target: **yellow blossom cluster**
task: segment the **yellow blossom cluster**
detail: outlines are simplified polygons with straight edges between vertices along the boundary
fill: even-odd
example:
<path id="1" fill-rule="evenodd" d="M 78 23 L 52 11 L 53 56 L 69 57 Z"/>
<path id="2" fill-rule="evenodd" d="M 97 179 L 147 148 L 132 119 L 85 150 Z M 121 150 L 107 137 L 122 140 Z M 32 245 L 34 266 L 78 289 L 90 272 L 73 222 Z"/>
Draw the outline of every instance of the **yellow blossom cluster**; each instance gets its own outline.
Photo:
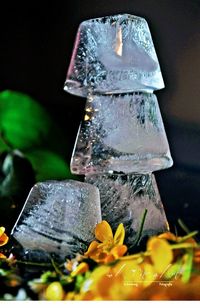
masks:
<path id="1" fill-rule="evenodd" d="M 173 234 L 169 232 L 156 236 L 150 238 L 147 243 L 147 248 L 145 252 L 129 255 L 125 255 L 127 251 L 127 247 L 123 244 L 125 235 L 123 224 L 119 225 L 114 236 L 110 226 L 106 221 L 103 221 L 96 226 L 95 234 L 97 241 L 93 241 L 83 256 L 79 256 L 79 260 L 69 261 L 66 265 L 67 269 L 71 271 L 69 276 L 73 279 L 81 276 L 82 282 L 78 290 L 74 290 L 66 291 L 61 282 L 57 281 L 50 283 L 43 293 L 42 299 L 53 300 L 153 300 L 200 299 L 200 249 L 198 244 L 192 237 L 195 233 L 189 234 L 184 237 L 177 237 Z M 92 269 L 90 269 L 89 262 L 87 262 L 92 259 L 97 265 Z"/>
<path id="2" fill-rule="evenodd" d="M 95 234 L 96 240 L 92 241 L 84 255 L 77 255 L 75 259 L 67 260 L 65 264 L 59 265 L 52 261 L 53 271 L 44 271 L 40 278 L 28 282 L 28 286 L 36 293 L 39 300 L 53 300 L 57 301 L 64 300 L 200 300 L 200 247 L 198 243 L 195 239 L 197 232 L 193 232 L 180 237 L 168 232 L 155 236 L 150 237 L 147 242 L 146 251 L 133 254 L 129 254 L 128 247 L 124 244 L 125 234 L 124 224 L 120 224 L 114 234 L 108 222 L 102 221 L 95 227 Z M 12 287 L 19 288 L 23 279 L 12 270 L 22 261 L 6 256 L 0 252 L 1 263 L 7 262 L 12 268 L 8 273 L 6 284 Z M 0 246 L 6 245 L 8 241 L 8 237 L 5 233 L 5 228 L 0 226 Z M 5 274 L 6 267 L 1 272 Z"/>

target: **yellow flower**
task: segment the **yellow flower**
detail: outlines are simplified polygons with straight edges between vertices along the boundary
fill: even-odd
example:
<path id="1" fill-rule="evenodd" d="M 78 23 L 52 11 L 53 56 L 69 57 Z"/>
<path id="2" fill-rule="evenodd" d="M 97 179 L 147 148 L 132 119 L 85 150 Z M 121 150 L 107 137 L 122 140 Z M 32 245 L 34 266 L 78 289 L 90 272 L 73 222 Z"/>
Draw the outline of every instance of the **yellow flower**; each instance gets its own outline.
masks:
<path id="1" fill-rule="evenodd" d="M 47 288 L 45 292 L 45 298 L 46 300 L 55 301 L 59 301 L 63 299 L 65 294 L 63 289 L 60 283 L 58 282 L 52 282 Z"/>
<path id="2" fill-rule="evenodd" d="M 111 262 L 121 257 L 127 252 L 127 248 L 126 245 L 123 245 L 125 234 L 125 230 L 123 224 L 121 223 L 118 227 L 116 231 L 114 237 L 112 230 L 110 226 L 107 221 L 103 221 L 98 224 L 97 225 L 95 229 L 95 236 L 98 241 L 99 239 L 99 242 L 95 241 L 91 242 L 91 243 L 88 249 L 85 254 L 85 256 L 90 258 L 99 263 L 106 263 Z"/>
<path id="3" fill-rule="evenodd" d="M 89 269 L 89 267 L 87 263 L 86 262 L 82 262 L 71 272 L 71 276 L 74 277 L 80 274 L 82 274 L 88 271 Z"/>
<path id="4" fill-rule="evenodd" d="M 112 297 L 110 293 L 112 289 L 116 289 L 117 286 L 120 282 L 120 286 L 122 286 L 122 278 L 120 274 L 119 275 L 115 275 L 113 268 L 107 265 L 101 265 L 97 267 L 96 267 L 89 277 L 84 283 L 81 289 L 82 298 L 85 300 L 107 300 L 112 299 Z"/>
<path id="5" fill-rule="evenodd" d="M 159 238 L 154 236 L 155 237 L 150 238 L 147 244 L 147 249 L 150 253 L 150 258 L 153 263 L 154 267 L 158 274 L 161 274 L 168 269 L 169 265 L 170 266 L 173 259 L 173 255 L 172 250 L 169 243 L 164 239 Z"/>
<path id="6" fill-rule="evenodd" d="M 140 287 L 134 287 L 133 285 L 135 281 L 141 280 L 141 275 L 140 268 L 136 262 L 130 261 L 123 262 L 119 260 L 116 264 L 108 265 L 100 265 L 96 267 L 90 275 L 84 282 L 81 289 L 82 299 L 87 300 L 125 300 L 130 298 L 133 294 L 137 293 Z"/>
<path id="7" fill-rule="evenodd" d="M 9 239 L 7 235 L 5 233 L 5 229 L 4 227 L 0 227 L 0 246 L 2 246 L 6 245 Z M 6 256 L 4 254 L 0 253 L 0 259 L 6 259 Z"/>
<path id="8" fill-rule="evenodd" d="M 0 246 L 5 246 L 3 245 L 7 244 L 9 238 L 8 237 L 5 233 L 5 228 L 4 227 L 0 227 Z"/>

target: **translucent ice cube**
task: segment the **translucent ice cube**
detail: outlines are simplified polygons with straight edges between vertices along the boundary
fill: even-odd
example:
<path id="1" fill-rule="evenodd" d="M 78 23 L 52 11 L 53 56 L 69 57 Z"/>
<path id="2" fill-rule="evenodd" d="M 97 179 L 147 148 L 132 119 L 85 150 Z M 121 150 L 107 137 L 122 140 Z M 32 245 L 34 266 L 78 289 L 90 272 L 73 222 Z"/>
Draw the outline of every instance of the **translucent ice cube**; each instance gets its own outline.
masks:
<path id="1" fill-rule="evenodd" d="M 132 173 L 148 173 L 153 171 L 170 167 L 173 162 L 171 157 L 168 143 L 159 108 L 156 95 L 148 93 L 134 93 L 123 95 L 95 95 L 88 98 L 85 111 L 85 117 L 80 127 L 71 162 L 71 172 L 78 174 L 115 172 Z"/>
<path id="2" fill-rule="evenodd" d="M 143 230 L 143 236 L 148 236 L 169 230 L 168 229 L 168 225 L 166 217 L 155 179 L 154 175 L 150 174 L 133 174 L 129 175 L 86 175 L 85 181 L 94 185 L 99 188 L 101 201 L 102 219 L 108 220 L 114 231 L 120 223 L 124 224 L 126 231 L 126 243 L 132 245 L 139 229 L 140 225 L 145 209 L 147 209 L 147 213 Z"/>
<path id="3" fill-rule="evenodd" d="M 13 236 L 23 248 L 34 256 L 34 251 L 38 258 L 38 250 L 41 258 L 48 253 L 57 255 L 60 259 L 66 256 L 71 256 L 86 249 L 88 245 L 94 237 L 94 230 L 97 223 L 101 221 L 101 216 L 99 192 L 97 188 L 89 184 L 71 180 L 66 181 L 50 181 L 38 183 L 32 188 L 17 222 L 12 232 Z"/>
<path id="4" fill-rule="evenodd" d="M 137 91 L 145 91 L 149 92 L 154 90 L 163 88 L 164 86 L 159 64 L 148 25 L 145 19 L 137 16 L 126 14 L 111 16 L 93 19 L 82 22 L 79 27 L 70 64 L 68 71 L 64 89 L 73 94 L 81 96 L 87 96 L 89 92 L 100 93 L 121 93 Z"/>

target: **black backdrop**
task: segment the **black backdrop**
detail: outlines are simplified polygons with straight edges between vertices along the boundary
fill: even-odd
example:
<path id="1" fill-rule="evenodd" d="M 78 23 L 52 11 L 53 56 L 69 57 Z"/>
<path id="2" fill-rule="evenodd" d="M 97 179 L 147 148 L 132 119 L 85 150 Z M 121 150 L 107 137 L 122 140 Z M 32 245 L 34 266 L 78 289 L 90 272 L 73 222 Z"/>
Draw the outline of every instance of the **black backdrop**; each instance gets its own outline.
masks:
<path id="1" fill-rule="evenodd" d="M 70 95 L 62 90 L 73 46 L 74 40 L 79 23 L 85 19 L 120 13 L 129 13 L 145 17 L 149 24 L 160 63 L 166 86 L 164 90 L 156 92 L 160 106 L 174 160 L 174 165 L 171 169 L 157 172 L 156 177 L 163 202 L 172 228 L 176 225 L 179 217 L 183 219 L 190 229 L 196 229 L 200 227 L 199 221 L 200 207 L 200 162 L 199 158 L 200 148 L 200 88 L 199 84 L 200 66 L 199 54 L 200 50 L 200 1 L 193 0 L 89 0 L 75 0 L 71 1 L 53 1 L 27 2 L 23 3 L 19 1 L 1 4 L 0 11 L 0 90 L 8 89 L 25 92 L 38 100 L 51 114 L 64 131 L 68 144 L 68 150 L 66 156 L 69 162 L 78 127 L 84 109 L 84 99 Z"/>

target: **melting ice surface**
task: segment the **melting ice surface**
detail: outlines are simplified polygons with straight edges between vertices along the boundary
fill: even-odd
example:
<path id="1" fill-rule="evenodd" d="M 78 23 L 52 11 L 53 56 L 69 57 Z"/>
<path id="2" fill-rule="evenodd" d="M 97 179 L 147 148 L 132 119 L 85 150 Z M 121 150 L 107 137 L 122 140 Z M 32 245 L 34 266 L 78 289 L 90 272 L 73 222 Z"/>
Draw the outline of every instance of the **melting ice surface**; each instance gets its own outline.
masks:
<path id="1" fill-rule="evenodd" d="M 113 175 L 112 175 L 105 174 L 103 175 L 86 175 L 85 181 L 98 187 L 100 192 L 101 205 L 102 209 L 102 219 L 108 220 L 114 231 L 120 223 L 124 224 L 126 231 L 126 241 L 129 245 L 133 244 L 137 232 L 138 232 L 142 218 L 145 209 L 147 209 L 147 214 L 143 230 L 143 236 L 148 235 L 148 236 L 156 234 L 159 232 L 164 232 L 168 230 L 168 224 L 158 190 L 154 175 L 150 174 Z"/>
<path id="2" fill-rule="evenodd" d="M 164 86 L 159 64 L 148 25 L 145 19 L 137 16 L 126 14 L 117 15 L 88 20 L 81 23 L 77 35 L 64 89 L 73 94 L 81 96 L 87 96 L 89 92 L 100 93 L 123 93 L 137 91 L 143 91 L 150 92 L 154 90 L 163 88 Z"/>
<path id="3" fill-rule="evenodd" d="M 71 169 L 73 173 L 81 174 L 94 173 L 104 173 L 113 171 L 127 173 L 149 173 L 153 171 L 170 167 L 173 162 L 170 153 L 169 147 L 156 96 L 149 93 L 131 93 L 133 94 L 115 95 L 93 95 L 89 96 L 86 106 L 84 119 L 79 130 L 71 162 Z"/>
<path id="4" fill-rule="evenodd" d="M 66 181 L 49 181 L 36 184 L 32 189 L 27 199 L 21 214 L 12 232 L 13 237 L 20 243 L 24 250 L 35 251 L 41 251 L 41 258 L 43 252 L 57 254 L 61 259 L 66 256 L 71 256 L 86 249 L 88 244 L 94 239 L 94 229 L 97 223 L 101 221 L 101 215 L 99 193 L 97 188 L 89 184 L 71 180 Z"/>

